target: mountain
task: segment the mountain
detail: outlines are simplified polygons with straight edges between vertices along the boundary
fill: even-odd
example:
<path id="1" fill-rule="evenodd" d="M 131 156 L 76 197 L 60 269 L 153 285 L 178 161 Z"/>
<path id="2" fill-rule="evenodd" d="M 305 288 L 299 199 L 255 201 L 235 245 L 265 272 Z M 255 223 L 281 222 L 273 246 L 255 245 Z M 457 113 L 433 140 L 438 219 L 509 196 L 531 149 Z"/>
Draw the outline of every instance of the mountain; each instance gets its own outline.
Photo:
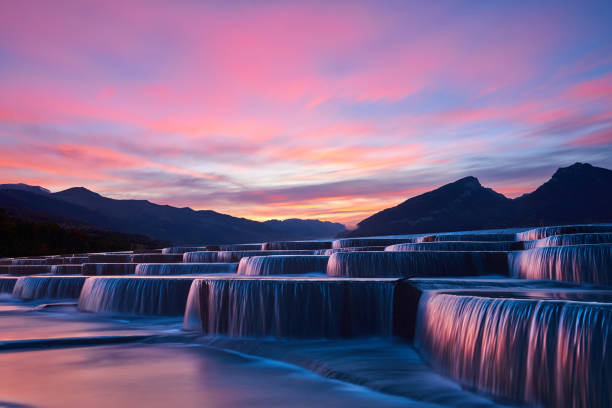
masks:
<path id="1" fill-rule="evenodd" d="M 575 163 L 574 165 L 564 168 L 559 168 L 550 179 L 531 193 L 523 195 L 515 200 L 523 225 L 540 225 L 607 222 L 612 221 L 612 170 L 593 166 L 586 163 Z"/>
<path id="2" fill-rule="evenodd" d="M 274 230 L 283 233 L 294 233 L 298 232 L 303 236 L 316 238 L 333 237 L 345 231 L 345 227 L 341 224 L 328 221 L 324 221 L 308 219 L 294 219 L 276 220 L 276 219 L 265 221 L 264 224 Z"/>
<path id="3" fill-rule="evenodd" d="M 51 191 L 42 187 L 38 186 L 31 186 L 26 184 L 20 183 L 15 184 L 0 184 L 0 190 L 20 190 L 38 194 L 47 194 L 51 193 Z"/>
<path id="4" fill-rule="evenodd" d="M 466 177 L 437 189 L 412 198 L 396 206 L 379 212 L 360 222 L 357 230 L 351 232 L 349 236 L 374 235 L 387 235 L 424 232 L 478 229 L 494 228 L 501 219 L 510 225 L 512 221 L 512 201 L 491 189 L 483 187 L 475 177 Z"/>
<path id="5" fill-rule="evenodd" d="M 358 223 L 358 228 L 350 232 L 346 236 L 366 236 L 500 228 L 511 227 L 579 223 L 612 222 L 612 170 L 595 167 L 589 164 L 576 163 L 571 166 L 557 170 L 552 178 L 534 191 L 515 199 L 509 199 L 491 189 L 483 187 L 475 177 L 467 177 L 407 200 L 397 206 L 386 209 L 371 216 Z"/>
<path id="6" fill-rule="evenodd" d="M 242 218 L 238 218 L 208 210 L 195 211 L 189 208 L 178 208 L 166 205 L 159 205 L 143 200 L 119 200 L 108 198 L 82 187 L 77 187 L 54 193 L 41 194 L 33 191 L 43 191 L 29 185 L 30 189 L 21 187 L 17 189 L 6 188 L 0 189 L 0 207 L 8 210 L 10 214 L 33 220 L 57 222 L 63 225 L 94 228 L 131 234 L 145 235 L 155 240 L 169 241 L 175 244 L 186 244 L 260 242 L 269 240 L 292 239 L 308 239 L 333 237 L 345 228 L 342 224 L 326 223 L 314 220 L 308 220 L 259 222 Z M 300 227 L 310 226 L 303 231 Z"/>

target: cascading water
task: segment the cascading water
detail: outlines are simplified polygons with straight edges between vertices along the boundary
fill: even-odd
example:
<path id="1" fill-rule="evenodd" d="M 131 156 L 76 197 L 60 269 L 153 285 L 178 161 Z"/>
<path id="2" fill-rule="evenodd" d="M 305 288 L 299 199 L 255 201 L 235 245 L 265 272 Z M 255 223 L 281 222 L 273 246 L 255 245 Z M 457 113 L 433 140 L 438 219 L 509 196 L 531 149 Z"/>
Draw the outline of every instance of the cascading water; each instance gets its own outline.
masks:
<path id="1" fill-rule="evenodd" d="M 258 276 L 271 275 L 294 274 L 325 273 L 329 257 L 327 256 L 305 255 L 282 255 L 280 256 L 255 256 L 242 258 L 239 264 L 237 272 L 240 275 Z"/>
<path id="2" fill-rule="evenodd" d="M 281 255 L 311 255 L 315 252 L 312 250 L 288 250 L 264 251 L 258 250 L 260 251 L 221 251 L 217 253 L 217 262 L 239 262 L 243 257 L 256 256 Z"/>
<path id="3" fill-rule="evenodd" d="M 0 293 L 12 293 L 16 282 L 18 278 L 14 277 L 0 277 Z"/>
<path id="4" fill-rule="evenodd" d="M 71 256 L 64 258 L 65 263 L 68 264 L 81 264 L 89 262 L 89 257 L 87 256 Z"/>
<path id="5" fill-rule="evenodd" d="M 597 225 L 574 225 L 556 226 L 535 228 L 522 232 L 516 234 L 518 240 L 527 241 L 537 240 L 554 235 L 560 235 L 584 233 L 612 233 L 612 224 L 601 224 Z"/>
<path id="6" fill-rule="evenodd" d="M 612 304 L 547 300 L 514 299 L 432 293 L 421 297 L 415 343 L 436 367 L 470 387 L 517 401 L 539 405 L 572 407 L 609 407 L 612 403 Z"/>
<path id="7" fill-rule="evenodd" d="M 433 252 L 353 252 L 337 253 L 330 256 L 327 269 L 327 275 L 335 277 L 356 277 L 445 276 L 463 276 L 493 274 L 508 275 L 508 256 L 506 252 L 451 252 L 435 251 Z"/>
<path id="8" fill-rule="evenodd" d="M 404 236 L 406 237 L 384 238 L 375 237 L 357 238 L 349 238 L 339 239 L 332 242 L 332 248 L 345 248 L 354 247 L 377 246 L 385 246 L 402 243 L 416 242 L 417 238 L 412 236 Z"/>
<path id="9" fill-rule="evenodd" d="M 314 250 L 327 249 L 331 248 L 332 242 L 330 241 L 277 241 L 273 242 L 267 242 L 262 245 L 261 249 L 264 250 Z"/>
<path id="10" fill-rule="evenodd" d="M 132 263 L 86 263 L 88 264 L 83 264 L 81 270 L 83 275 L 92 276 L 117 275 L 131 275 L 135 273 L 136 264 Z"/>
<path id="11" fill-rule="evenodd" d="M 449 234 L 429 235 L 418 238 L 416 242 L 432 242 L 455 241 L 477 241 L 481 242 L 510 241 L 516 241 L 516 233 L 482 233 L 480 234 Z"/>
<path id="12" fill-rule="evenodd" d="M 18 266 L 20 265 L 25 266 L 48 265 L 53 265 L 65 263 L 63 258 L 18 258 L 12 260 L 12 265 Z"/>
<path id="13" fill-rule="evenodd" d="M 87 277 L 67 276 L 29 276 L 27 277 L 20 277 L 15 284 L 13 291 L 13 297 L 29 300 L 33 299 L 52 298 L 59 298 L 64 299 L 71 298 L 78 299 L 82 286 Z"/>
<path id="14" fill-rule="evenodd" d="M 130 263 L 132 254 L 90 254 L 89 257 L 88 263 L 97 263 L 101 264 L 106 263 Z"/>
<path id="15" fill-rule="evenodd" d="M 239 264 L 235 263 L 183 263 L 181 264 L 140 264 L 136 266 L 135 274 L 143 276 L 150 275 L 172 275 L 195 274 L 226 273 L 235 273 Z"/>
<path id="16" fill-rule="evenodd" d="M 598 244 L 596 245 L 583 245 L 536 248 L 523 251 L 509 253 L 509 266 L 510 272 L 513 276 L 524 279 L 547 279 L 583 283 L 590 283 L 602 285 L 612 285 L 612 244 Z"/>
<path id="17" fill-rule="evenodd" d="M 254 243 L 252 244 L 233 244 L 219 245 L 218 249 L 215 250 L 222 251 L 254 251 L 261 250 L 262 244 L 260 243 Z"/>
<path id="18" fill-rule="evenodd" d="M 324 255 L 329 256 L 335 253 L 342 252 L 352 252 L 375 251 L 384 251 L 385 246 L 369 246 L 365 247 L 356 247 L 336 248 L 316 250 L 314 251 L 314 255 Z"/>
<path id="19" fill-rule="evenodd" d="M 386 247 L 384 251 L 397 252 L 422 251 L 502 251 L 523 250 L 523 242 L 519 241 L 476 242 L 474 241 L 444 241 L 442 242 L 431 242 L 413 243 L 397 244 Z"/>
<path id="20" fill-rule="evenodd" d="M 193 278 L 166 277 L 162 278 L 140 277 L 91 277 L 86 280 L 79 298 L 78 306 L 81 311 L 100 313 L 123 313 L 133 315 L 146 315 L 179 316 L 183 315 L 188 294 Z"/>
<path id="21" fill-rule="evenodd" d="M 558 246 L 593 244 L 612 243 L 612 233 L 586 233 L 583 234 L 554 235 L 534 241 L 532 241 L 531 248 Z"/>
<path id="22" fill-rule="evenodd" d="M 65 264 L 61 265 L 54 265 L 50 266 L 50 273 L 54 275 L 74 275 L 81 274 L 82 270 L 82 266 L 79 264 Z"/>
<path id="23" fill-rule="evenodd" d="M 196 279 L 191 286 L 184 322 L 184 329 L 201 331 L 209 335 L 224 335 L 240 337 L 328 338 L 378 336 L 392 336 L 392 323 L 394 280 L 278 279 Z"/>
<path id="24" fill-rule="evenodd" d="M 183 258 L 183 254 L 135 254 L 131 256 L 130 261 L 132 263 L 173 263 L 182 262 Z"/>
<path id="25" fill-rule="evenodd" d="M 162 254 L 185 254 L 183 253 L 187 252 L 205 251 L 207 247 L 169 247 L 167 248 L 163 248 L 162 250 Z"/>
<path id="26" fill-rule="evenodd" d="M 10 265 L 7 269 L 7 273 L 13 275 L 17 275 L 21 276 L 25 275 L 48 274 L 51 270 L 51 265 Z"/>
<path id="27" fill-rule="evenodd" d="M 210 263 L 217 262 L 217 251 L 198 251 L 194 252 L 185 252 L 183 255 L 183 262 L 188 263 Z"/>

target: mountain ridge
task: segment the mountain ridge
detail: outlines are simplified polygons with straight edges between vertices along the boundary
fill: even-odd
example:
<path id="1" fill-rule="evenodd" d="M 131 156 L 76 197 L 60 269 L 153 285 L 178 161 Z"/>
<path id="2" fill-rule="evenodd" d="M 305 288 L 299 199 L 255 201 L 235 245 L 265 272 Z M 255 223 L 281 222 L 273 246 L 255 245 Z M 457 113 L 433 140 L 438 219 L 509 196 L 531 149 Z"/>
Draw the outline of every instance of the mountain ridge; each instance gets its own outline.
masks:
<path id="1" fill-rule="evenodd" d="M 28 186 L 32 189 L 16 188 L 8 185 L 0 189 L 0 207 L 7 209 L 14 215 L 39 221 L 56 222 L 65 225 L 102 229 L 131 234 L 145 235 L 152 239 L 180 244 L 228 243 L 259 242 L 274 240 L 331 238 L 345 229 L 344 225 L 316 220 L 256 221 L 220 213 L 210 210 L 195 210 L 188 207 L 181 208 L 156 204 L 146 200 L 118 200 L 106 197 L 83 187 L 75 187 L 53 193 L 39 194 L 31 191 L 40 191 L 37 186 Z"/>
<path id="2" fill-rule="evenodd" d="M 343 235 L 348 237 L 435 232 L 561 224 L 574 223 L 607 222 L 612 220 L 612 170 L 596 167 L 586 163 L 577 162 L 570 166 L 557 169 L 551 178 L 533 191 L 513 199 L 507 197 L 490 188 L 483 187 L 476 177 L 469 176 L 404 201 L 396 206 L 385 209 L 366 218 L 358 223 L 356 229 Z"/>

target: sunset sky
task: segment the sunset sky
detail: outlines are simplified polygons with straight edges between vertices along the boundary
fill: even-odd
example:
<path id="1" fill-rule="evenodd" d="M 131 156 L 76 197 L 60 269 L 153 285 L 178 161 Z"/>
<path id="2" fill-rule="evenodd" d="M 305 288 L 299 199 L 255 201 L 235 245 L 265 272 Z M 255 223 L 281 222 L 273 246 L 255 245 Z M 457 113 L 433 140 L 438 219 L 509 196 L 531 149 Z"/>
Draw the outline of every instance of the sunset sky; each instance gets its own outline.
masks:
<path id="1" fill-rule="evenodd" d="M 299 2 L 251 1 L 18 1 L 0 0 L 0 183 L 24 182 L 57 190 L 80 185 L 110 197 L 147 199 L 157 203 L 205 209 L 256 219 L 302 217 L 353 223 L 377 211 L 468 174 L 478 177 L 483 184 L 511 197 L 530 191 L 550 177 L 556 168 L 580 161 L 612 168 L 612 2 L 515 1 L 511 2 L 309 1 Z"/>

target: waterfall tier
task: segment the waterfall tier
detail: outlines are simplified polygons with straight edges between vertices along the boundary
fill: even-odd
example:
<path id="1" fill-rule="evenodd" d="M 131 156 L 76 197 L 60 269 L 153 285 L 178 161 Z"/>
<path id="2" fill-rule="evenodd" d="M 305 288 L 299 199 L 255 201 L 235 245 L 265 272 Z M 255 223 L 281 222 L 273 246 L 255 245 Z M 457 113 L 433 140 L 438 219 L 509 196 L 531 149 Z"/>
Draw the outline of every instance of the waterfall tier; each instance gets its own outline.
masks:
<path id="1" fill-rule="evenodd" d="M 386 246 L 395 244 L 412 242 L 416 242 L 417 238 L 413 236 L 401 236 L 399 237 L 375 237 L 353 238 L 349 238 L 339 239 L 332 242 L 332 248 L 364 247 L 367 246 Z"/>
<path id="2" fill-rule="evenodd" d="M 217 262 L 217 251 L 197 251 L 193 252 L 185 252 L 183 255 L 183 262 L 188 263 L 212 263 Z"/>
<path id="3" fill-rule="evenodd" d="M 0 276 L 0 293 L 12 293 L 16 282 L 18 278 L 16 277 L 6 277 Z"/>
<path id="4" fill-rule="evenodd" d="M 83 264 L 81 269 L 83 275 L 92 276 L 115 275 L 131 275 L 135 273 L 135 269 L 138 264 L 130 263 L 86 263 L 88 264 Z"/>
<path id="5" fill-rule="evenodd" d="M 49 272 L 54 275 L 77 275 L 82 273 L 82 266 L 79 264 L 63 264 L 61 265 L 54 265 L 50 266 Z"/>
<path id="6" fill-rule="evenodd" d="M 316 250 L 314 251 L 314 255 L 324 255 L 329 256 L 335 253 L 342 252 L 352 252 L 375 251 L 384 251 L 385 246 L 368 246 L 364 247 L 354 247 L 336 248 Z"/>
<path id="7" fill-rule="evenodd" d="M 131 254 L 90 254 L 89 257 L 88 263 L 129 263 L 131 262 Z"/>
<path id="8" fill-rule="evenodd" d="M 207 247 L 169 247 L 167 248 L 163 248 L 162 250 L 162 254 L 181 254 L 181 255 L 187 252 L 205 251 Z"/>
<path id="9" fill-rule="evenodd" d="M 332 242 L 330 241 L 276 241 L 272 242 L 267 242 L 262 245 L 261 249 L 264 250 L 314 250 L 327 249 L 331 248 Z"/>
<path id="10" fill-rule="evenodd" d="M 533 241 L 529 241 L 528 248 L 533 248 L 559 246 L 593 244 L 612 243 L 612 233 L 585 233 L 581 234 L 555 235 Z"/>
<path id="11" fill-rule="evenodd" d="M 338 253 L 331 255 L 328 263 L 327 274 L 334 277 L 371 277 L 452 276 L 462 276 L 495 274 L 508 275 L 508 254 L 504 252 L 451 252 L 435 251 L 433 252 L 370 252 Z"/>
<path id="12" fill-rule="evenodd" d="M 421 298 L 416 338 L 416 343 L 435 366 L 469 387 L 517 401 L 545 406 L 607 407 L 612 405 L 612 354 L 609 349 L 612 336 L 612 304 L 545 300 L 513 299 L 443 294 L 435 294 Z"/>
<path id="13" fill-rule="evenodd" d="M 144 277 L 90 277 L 85 281 L 78 304 L 79 310 L 98 313 L 121 313 L 133 315 L 146 315 L 179 316 L 183 315 L 188 294 L 193 278 L 166 277 L 162 278 Z"/>
<path id="14" fill-rule="evenodd" d="M 445 234 L 429 235 L 418 238 L 417 242 L 432 242 L 455 241 L 474 241 L 485 242 L 508 241 L 516 241 L 516 233 L 467 233 L 465 234 Z"/>
<path id="15" fill-rule="evenodd" d="M 163 254 L 135 254 L 131 256 L 130 262 L 135 263 L 173 263 L 182 262 L 183 258 L 183 254 Z"/>
<path id="16" fill-rule="evenodd" d="M 325 273 L 329 257 L 328 256 L 306 255 L 284 255 L 274 256 L 255 256 L 242 258 L 239 264 L 237 272 L 240 275 L 260 276 L 269 275 L 296 274 Z"/>
<path id="17" fill-rule="evenodd" d="M 535 228 L 522 232 L 516 234 L 518 240 L 527 241 L 537 240 L 554 235 L 561 235 L 583 233 L 612 233 L 612 224 L 600 224 L 596 225 L 574 225 L 556 226 Z"/>
<path id="18" fill-rule="evenodd" d="M 443 241 L 441 242 L 433 242 L 411 243 L 397 244 L 386 247 L 384 251 L 398 252 L 421 251 L 504 251 L 523 250 L 523 242 L 519 241 L 475 242 L 477 241 Z"/>
<path id="19" fill-rule="evenodd" d="M 0 269 L 4 273 L 12 275 L 16 275 L 20 276 L 29 275 L 46 274 L 50 273 L 51 269 L 51 265 L 3 265 Z"/>
<path id="20" fill-rule="evenodd" d="M 185 329 L 197 330 L 209 335 L 223 335 L 241 337 L 329 338 L 376 336 L 390 336 L 392 332 L 392 323 L 394 280 L 281 279 L 259 278 L 255 279 L 198 279 L 193 282 L 189 295 L 184 324 Z"/>
<path id="21" fill-rule="evenodd" d="M 252 251 L 261 250 L 263 244 L 259 243 L 254 243 L 252 244 L 233 244 L 219 245 L 217 249 L 214 250 L 221 251 Z"/>
<path id="22" fill-rule="evenodd" d="M 264 251 L 258 250 L 260 251 L 221 251 L 217 253 L 217 258 L 218 262 L 239 262 L 243 257 L 256 256 L 281 255 L 312 255 L 314 251 L 310 250 L 286 250 Z"/>
<path id="23" fill-rule="evenodd" d="M 174 263 L 172 264 L 140 264 L 136 266 L 135 273 L 137 275 L 143 276 L 150 275 L 177 275 L 194 274 L 229 273 L 235 273 L 239 264 L 235 263 Z"/>
<path id="24" fill-rule="evenodd" d="M 83 284 L 87 278 L 80 276 L 29 276 L 18 278 L 14 286 L 13 293 L 14 297 L 27 300 L 49 298 L 59 298 L 63 299 L 74 298 L 78 298 Z"/>
<path id="25" fill-rule="evenodd" d="M 518 252 L 509 253 L 509 264 L 510 272 L 513 276 L 524 279 L 546 279 L 584 283 L 590 283 L 602 285 L 612 285 L 612 244 L 599 244 L 595 245 L 582 245 L 536 248 Z"/>
<path id="26" fill-rule="evenodd" d="M 63 258 L 17 258 L 12 260 L 12 265 L 19 266 L 26 266 L 47 265 L 53 265 L 65 263 Z"/>

